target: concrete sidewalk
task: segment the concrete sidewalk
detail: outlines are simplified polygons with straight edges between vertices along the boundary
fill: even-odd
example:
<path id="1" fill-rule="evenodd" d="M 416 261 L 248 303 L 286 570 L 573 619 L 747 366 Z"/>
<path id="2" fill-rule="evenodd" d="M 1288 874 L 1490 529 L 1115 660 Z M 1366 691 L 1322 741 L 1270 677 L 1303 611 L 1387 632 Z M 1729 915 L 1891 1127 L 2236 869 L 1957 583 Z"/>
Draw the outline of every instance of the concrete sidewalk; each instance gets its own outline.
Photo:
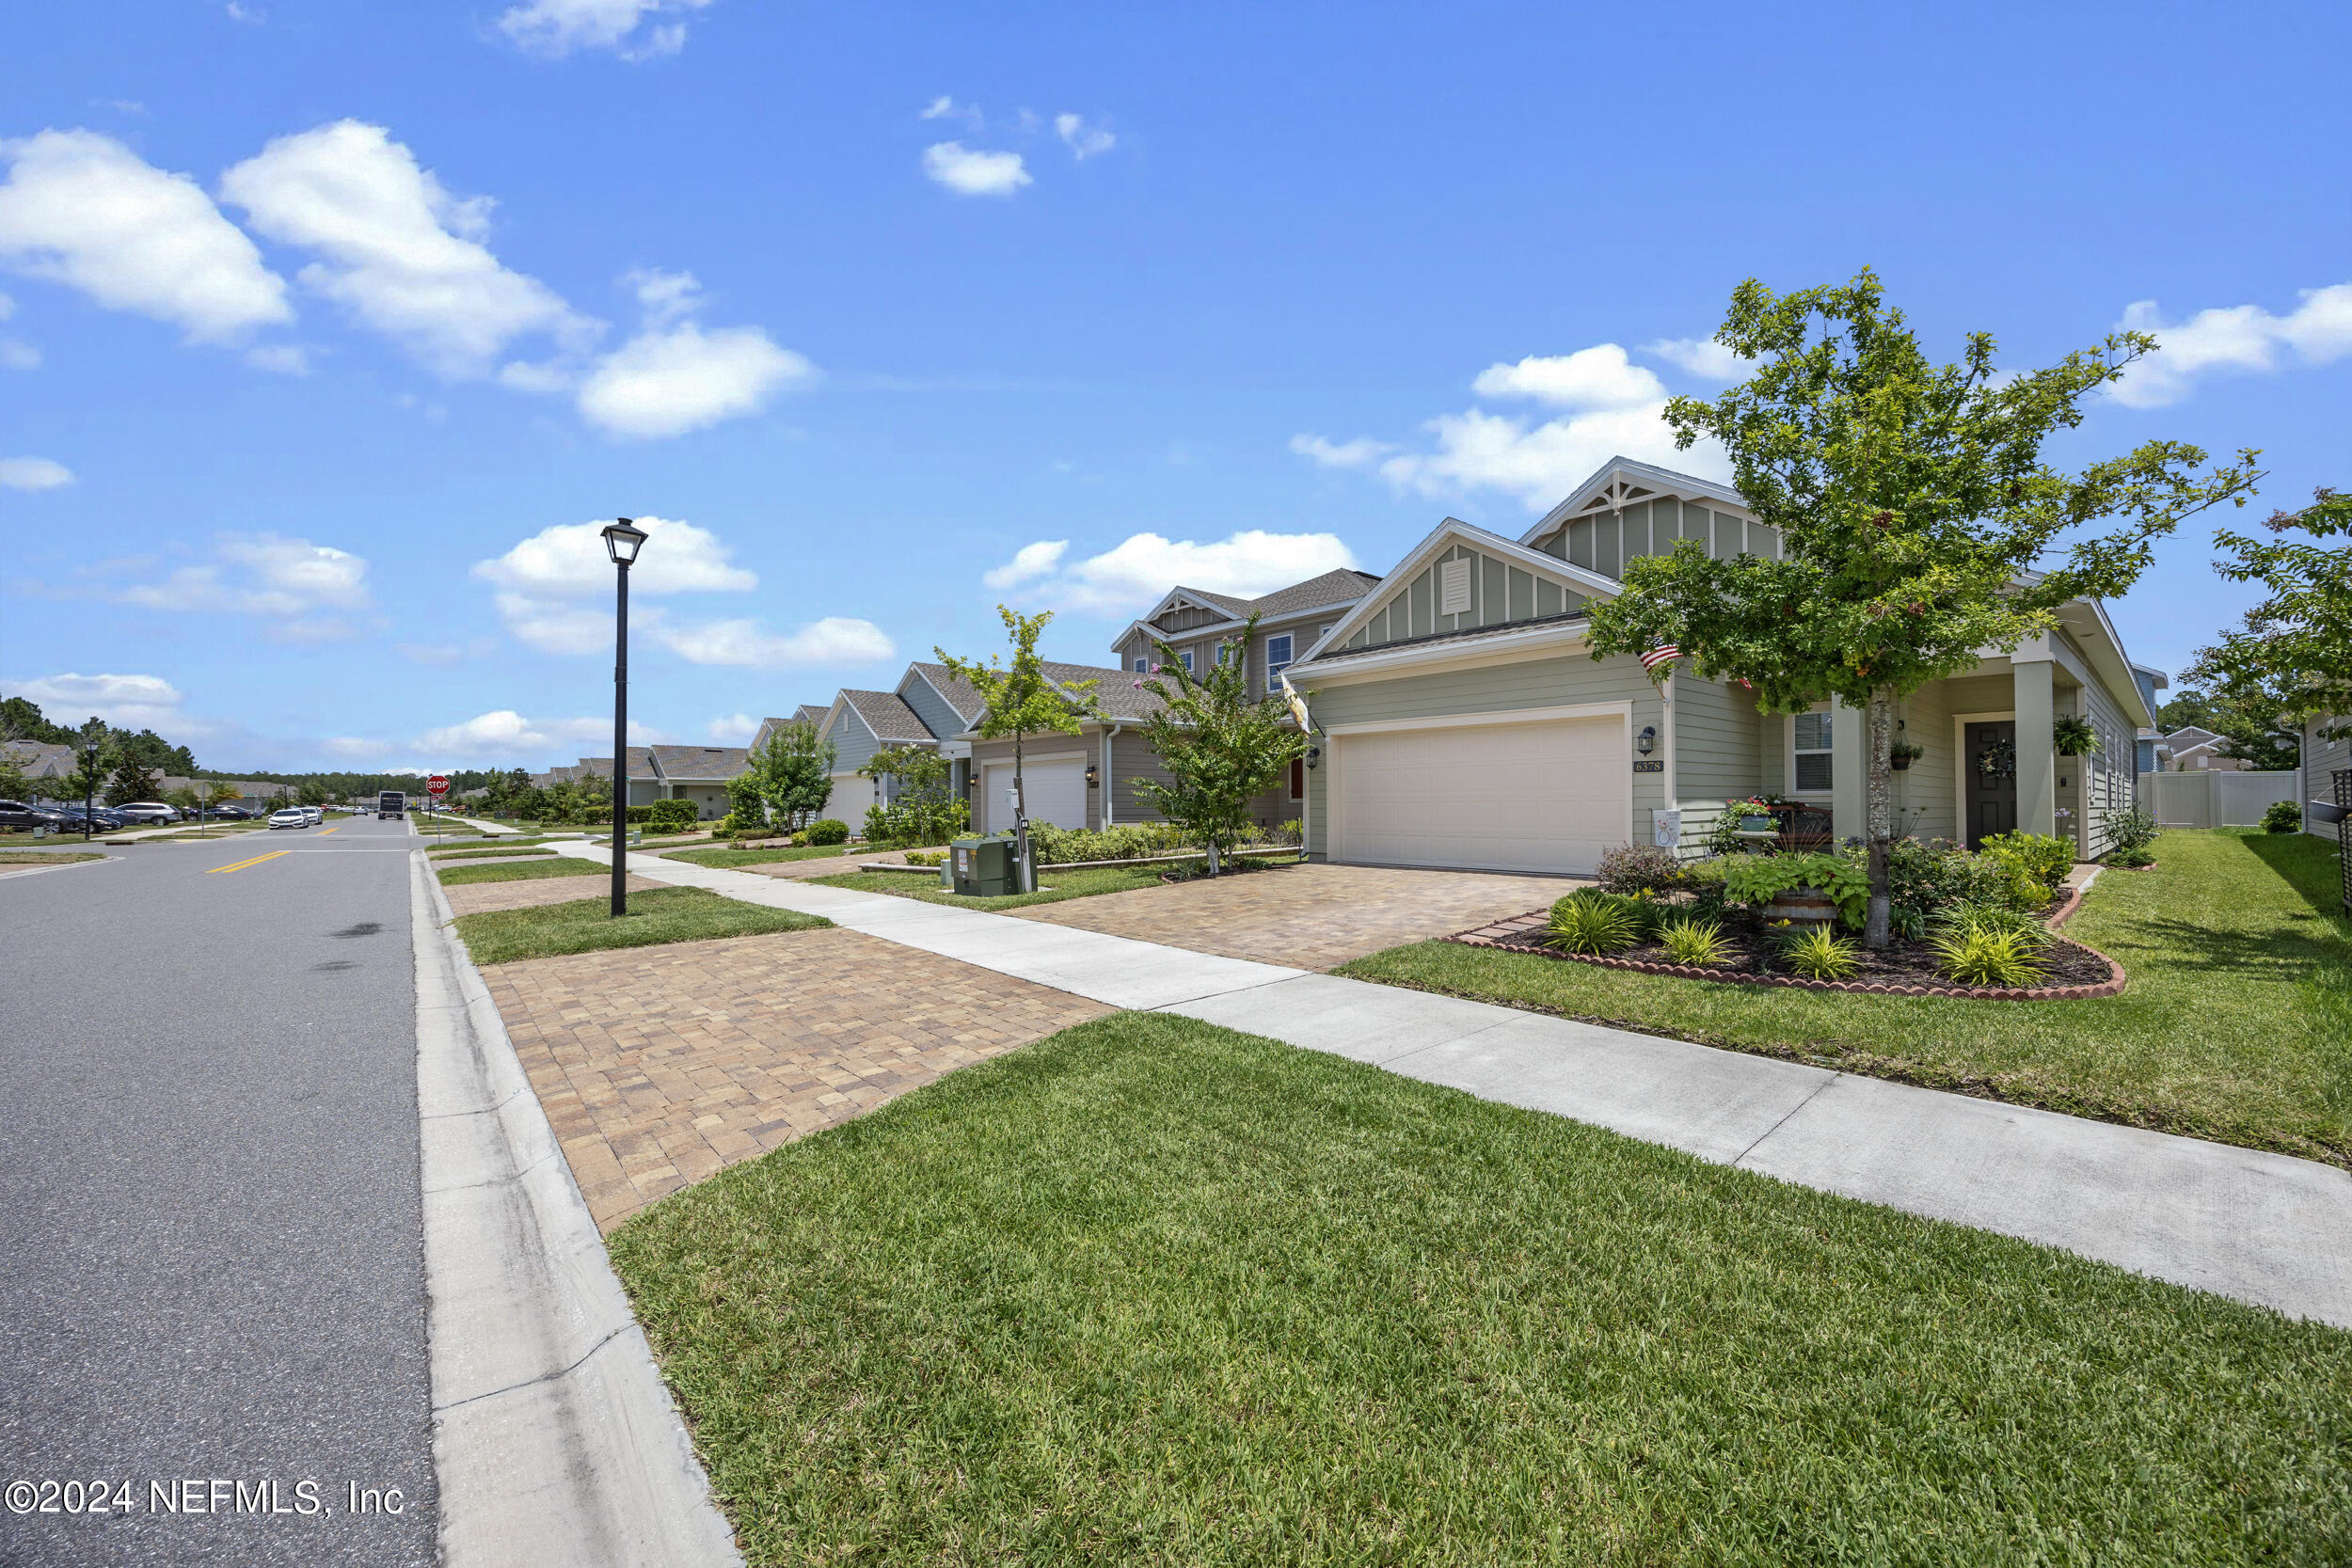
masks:
<path id="1" fill-rule="evenodd" d="M 628 867 L 651 879 L 825 916 L 849 928 L 1126 1008 L 1165 1010 L 1350 1058 L 1488 1099 L 1569 1117 L 1806 1186 L 2048 1244 L 2175 1283 L 2352 1328 L 2352 1175 L 2313 1162 L 2017 1107 L 1512 1009 L 899 897 L 808 885 L 637 855 Z M 609 864 L 601 848 L 560 847 Z"/>

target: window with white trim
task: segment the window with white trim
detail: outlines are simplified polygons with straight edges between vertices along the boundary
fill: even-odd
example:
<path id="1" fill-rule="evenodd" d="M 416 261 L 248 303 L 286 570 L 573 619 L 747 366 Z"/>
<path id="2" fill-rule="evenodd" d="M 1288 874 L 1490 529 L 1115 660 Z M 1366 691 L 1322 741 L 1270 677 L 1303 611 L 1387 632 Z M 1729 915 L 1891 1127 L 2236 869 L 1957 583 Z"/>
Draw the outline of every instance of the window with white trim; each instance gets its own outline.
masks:
<path id="1" fill-rule="evenodd" d="M 1794 793 L 1826 793 L 1833 789 L 1832 739 L 1832 715 L 1825 708 L 1792 716 L 1792 777 Z"/>
<path id="2" fill-rule="evenodd" d="M 1294 640 L 1291 634 L 1280 634 L 1267 639 L 1265 645 L 1265 685 L 1268 691 L 1279 689 L 1282 673 L 1294 659 Z"/>
<path id="3" fill-rule="evenodd" d="M 1146 657 L 1136 657 L 1133 662 L 1133 669 L 1136 673 L 1149 673 L 1150 669 L 1150 659 Z"/>
<path id="4" fill-rule="evenodd" d="M 1195 673 L 1194 653 L 1189 648 L 1179 652 L 1178 657 L 1184 671 L 1188 673 Z"/>

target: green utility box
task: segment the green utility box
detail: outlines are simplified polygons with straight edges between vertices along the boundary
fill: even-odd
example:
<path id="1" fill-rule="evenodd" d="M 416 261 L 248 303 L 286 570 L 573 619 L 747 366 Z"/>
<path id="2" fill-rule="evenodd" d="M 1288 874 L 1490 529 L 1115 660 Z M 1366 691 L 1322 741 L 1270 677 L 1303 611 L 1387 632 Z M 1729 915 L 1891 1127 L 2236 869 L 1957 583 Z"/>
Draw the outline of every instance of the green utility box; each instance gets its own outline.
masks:
<path id="1" fill-rule="evenodd" d="M 953 889 L 959 895 L 974 896 L 1001 896 L 1016 893 L 1014 844 L 1009 838 L 984 837 L 957 840 L 952 846 L 950 863 Z"/>

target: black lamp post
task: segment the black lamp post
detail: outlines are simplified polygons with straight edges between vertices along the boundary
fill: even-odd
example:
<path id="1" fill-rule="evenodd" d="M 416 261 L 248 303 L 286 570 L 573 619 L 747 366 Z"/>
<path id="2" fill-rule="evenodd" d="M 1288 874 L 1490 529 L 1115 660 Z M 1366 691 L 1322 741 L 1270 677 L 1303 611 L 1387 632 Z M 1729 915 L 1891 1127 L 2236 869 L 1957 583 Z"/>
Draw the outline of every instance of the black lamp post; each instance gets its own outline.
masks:
<path id="1" fill-rule="evenodd" d="M 628 771 L 627 766 L 628 597 L 628 572 L 648 535 L 624 516 L 601 531 L 609 554 L 617 568 L 614 761 L 611 866 L 611 916 L 617 918 L 626 914 L 626 818 Z"/>

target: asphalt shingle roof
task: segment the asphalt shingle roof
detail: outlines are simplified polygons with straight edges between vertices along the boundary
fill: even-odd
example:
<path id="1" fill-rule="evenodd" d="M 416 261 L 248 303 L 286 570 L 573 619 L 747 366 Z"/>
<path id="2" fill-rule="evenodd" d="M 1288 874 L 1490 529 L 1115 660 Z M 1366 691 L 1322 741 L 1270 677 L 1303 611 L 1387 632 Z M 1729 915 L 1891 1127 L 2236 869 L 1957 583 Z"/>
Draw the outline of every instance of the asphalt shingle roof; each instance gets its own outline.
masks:
<path id="1" fill-rule="evenodd" d="M 795 711 L 793 721 L 814 725 L 821 724 L 831 710 L 829 705 L 801 705 Z M 770 721 L 774 723 L 783 721 Z"/>
<path id="2" fill-rule="evenodd" d="M 914 709 L 895 692 L 843 689 L 840 695 L 878 738 L 886 741 L 929 741 L 936 738 Z"/>
<path id="3" fill-rule="evenodd" d="M 663 779 L 684 781 L 727 780 L 741 774 L 748 765 L 748 752 L 746 748 L 660 745 L 650 749 Z"/>

